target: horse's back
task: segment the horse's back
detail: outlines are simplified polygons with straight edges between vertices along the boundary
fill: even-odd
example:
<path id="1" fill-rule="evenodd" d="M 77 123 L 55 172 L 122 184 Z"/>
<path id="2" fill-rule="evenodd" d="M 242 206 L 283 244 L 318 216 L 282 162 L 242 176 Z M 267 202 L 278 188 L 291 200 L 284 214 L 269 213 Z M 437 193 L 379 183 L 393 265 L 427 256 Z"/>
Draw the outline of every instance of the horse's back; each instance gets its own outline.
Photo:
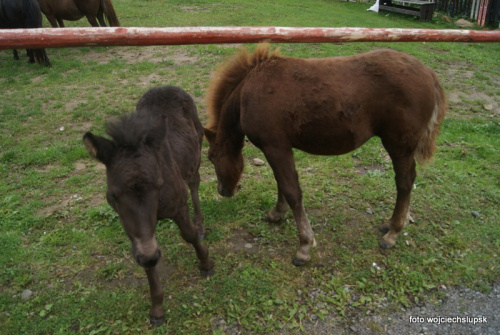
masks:
<path id="1" fill-rule="evenodd" d="M 185 178 L 189 179 L 198 168 L 201 158 L 201 147 L 203 136 L 203 128 L 198 116 L 196 106 L 191 96 L 179 87 L 171 86 L 165 86 L 149 89 L 139 100 L 136 107 L 138 113 L 155 117 L 159 116 L 165 119 L 166 125 L 166 134 L 164 142 Z"/>
<path id="2" fill-rule="evenodd" d="M 375 135 L 382 136 L 392 132 L 396 138 L 405 132 L 420 131 L 431 117 L 435 102 L 435 79 L 431 71 L 414 57 L 400 52 L 389 50 L 378 50 L 359 55 L 343 57 L 309 59 L 280 57 L 263 64 L 245 78 L 241 90 L 241 123 L 244 133 L 256 144 L 273 142 L 272 146 L 286 140 L 287 144 L 313 154 L 343 154 L 355 149 Z"/>
<path id="3" fill-rule="evenodd" d="M 35 0 L 0 0 L 1 4 L 0 21 L 0 28 L 38 28 L 42 26 L 42 20 L 41 13 L 38 2 Z"/>

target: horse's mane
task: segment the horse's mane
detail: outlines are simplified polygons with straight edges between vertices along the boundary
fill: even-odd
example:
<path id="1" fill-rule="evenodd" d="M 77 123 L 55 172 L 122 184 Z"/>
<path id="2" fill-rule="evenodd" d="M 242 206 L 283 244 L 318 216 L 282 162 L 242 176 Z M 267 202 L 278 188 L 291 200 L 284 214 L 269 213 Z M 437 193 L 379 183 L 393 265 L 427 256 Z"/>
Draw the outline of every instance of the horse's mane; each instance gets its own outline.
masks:
<path id="1" fill-rule="evenodd" d="M 243 48 L 227 62 L 218 68 L 213 75 L 209 86 L 206 99 L 208 110 L 209 121 L 206 128 L 213 131 L 216 130 L 220 115 L 223 105 L 230 95 L 242 81 L 250 71 L 263 62 L 280 57 L 279 48 L 270 53 L 270 47 L 269 43 L 262 43 L 257 45 L 256 49 L 251 55 L 247 48 Z"/>
<path id="2" fill-rule="evenodd" d="M 164 128 L 160 127 L 157 127 L 159 118 L 148 116 L 134 112 L 128 115 L 123 116 L 117 120 L 106 123 L 105 128 L 106 133 L 112 138 L 117 146 L 126 147 L 133 149 L 137 149 L 141 144 L 148 143 L 155 139 L 163 137 L 159 132 L 164 132 Z"/>

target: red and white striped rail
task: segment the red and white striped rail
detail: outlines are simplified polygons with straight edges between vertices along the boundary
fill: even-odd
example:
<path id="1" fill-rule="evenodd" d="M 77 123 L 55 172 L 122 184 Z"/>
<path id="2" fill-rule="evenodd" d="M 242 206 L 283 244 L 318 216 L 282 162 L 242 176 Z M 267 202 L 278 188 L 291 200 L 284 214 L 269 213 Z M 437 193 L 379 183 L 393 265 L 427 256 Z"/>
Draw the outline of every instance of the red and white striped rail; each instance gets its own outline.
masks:
<path id="1" fill-rule="evenodd" d="M 48 28 L 0 30 L 0 50 L 7 49 L 40 48 L 55 48 L 85 46 L 132 46 L 165 45 L 211 44 L 238 43 L 255 43 L 267 40 L 274 43 L 320 43 L 343 42 L 439 42 L 500 42 L 500 31 L 472 30 L 409 29 L 387 28 L 332 28 L 310 27 L 170 27 L 158 28 L 136 27 L 70 28 Z"/>

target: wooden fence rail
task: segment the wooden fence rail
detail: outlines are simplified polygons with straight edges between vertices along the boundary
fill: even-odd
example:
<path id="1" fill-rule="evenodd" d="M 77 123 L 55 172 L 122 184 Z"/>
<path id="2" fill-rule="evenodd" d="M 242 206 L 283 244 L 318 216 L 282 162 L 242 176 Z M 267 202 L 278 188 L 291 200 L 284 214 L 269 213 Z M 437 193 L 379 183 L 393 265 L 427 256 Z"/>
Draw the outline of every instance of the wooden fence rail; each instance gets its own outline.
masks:
<path id="1" fill-rule="evenodd" d="M 0 50 L 9 49 L 40 48 L 57 48 L 83 46 L 131 46 L 164 45 L 208 44 L 231 43 L 255 43 L 267 40 L 276 43 L 312 43 L 381 41 L 408 42 L 500 42 L 500 31 L 416 29 L 354 28 L 254 27 L 175 27 L 165 28 L 107 27 L 105 28 L 48 28 L 0 30 Z"/>

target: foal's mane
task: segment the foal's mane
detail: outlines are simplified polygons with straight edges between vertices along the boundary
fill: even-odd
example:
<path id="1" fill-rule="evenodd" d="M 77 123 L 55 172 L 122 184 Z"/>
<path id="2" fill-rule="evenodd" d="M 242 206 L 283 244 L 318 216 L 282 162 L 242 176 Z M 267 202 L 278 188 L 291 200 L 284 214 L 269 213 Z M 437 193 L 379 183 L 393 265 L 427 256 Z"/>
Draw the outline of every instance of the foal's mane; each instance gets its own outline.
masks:
<path id="1" fill-rule="evenodd" d="M 127 147 L 131 149 L 137 149 L 142 144 L 150 142 L 157 138 L 162 138 L 160 133 L 164 128 L 157 127 L 159 119 L 150 116 L 140 115 L 135 112 L 124 116 L 115 121 L 106 123 L 105 128 L 107 134 L 114 140 L 115 144 L 121 147 Z"/>
<path id="2" fill-rule="evenodd" d="M 257 45 L 256 49 L 251 55 L 247 48 L 243 48 L 227 62 L 219 67 L 213 74 L 208 90 L 206 99 L 208 110 L 209 121 L 206 128 L 213 131 L 216 131 L 220 115 L 224 104 L 231 94 L 244 79 L 249 72 L 260 64 L 272 59 L 280 58 L 279 48 L 270 53 L 270 47 L 269 43 L 262 43 Z"/>

